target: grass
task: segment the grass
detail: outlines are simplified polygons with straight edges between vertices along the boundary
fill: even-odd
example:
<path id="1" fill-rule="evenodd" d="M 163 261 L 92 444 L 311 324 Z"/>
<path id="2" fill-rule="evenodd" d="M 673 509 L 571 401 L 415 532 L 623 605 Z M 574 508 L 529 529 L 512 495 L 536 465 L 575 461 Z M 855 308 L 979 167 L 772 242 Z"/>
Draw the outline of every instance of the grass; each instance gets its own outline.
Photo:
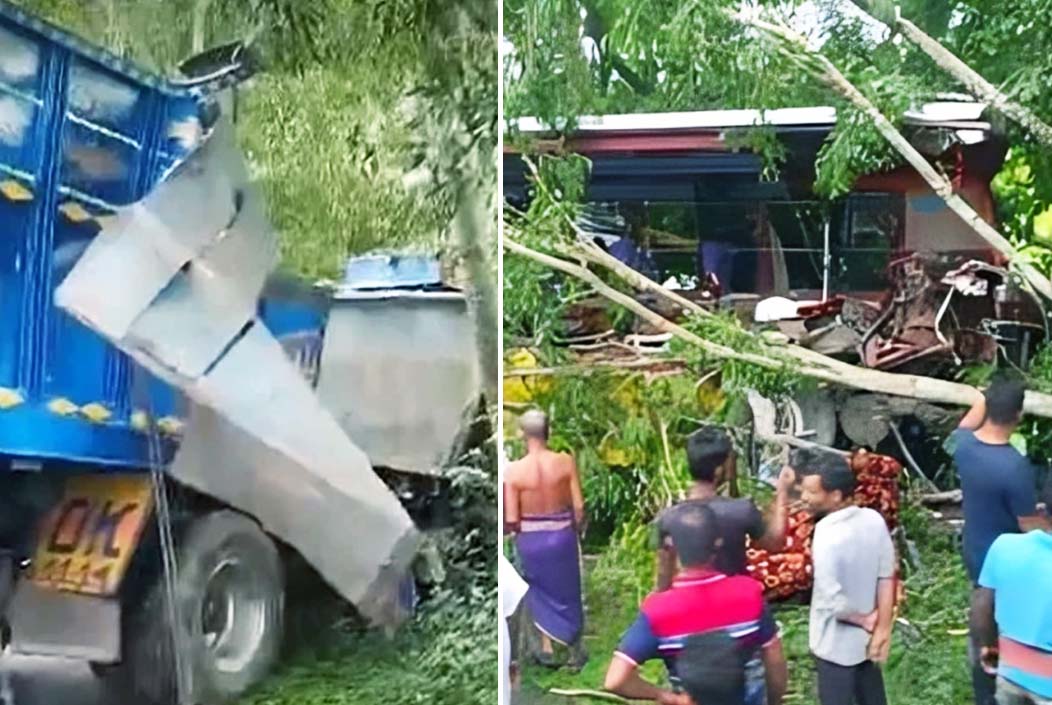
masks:
<path id="1" fill-rule="evenodd" d="M 305 646 L 262 686 L 241 701 L 241 705 L 375 705 L 406 705 L 424 703 L 431 705 L 487 705 L 497 700 L 497 682 L 494 668 L 497 658 L 496 621 L 496 594 L 492 588 L 479 588 L 464 595 L 445 594 L 424 609 L 415 621 L 389 637 L 380 632 L 331 633 L 311 646 Z"/>
<path id="2" fill-rule="evenodd" d="M 969 585 L 951 534 L 930 522 L 918 509 L 906 508 L 902 514 L 907 536 L 916 545 L 919 557 L 918 564 L 904 563 L 903 571 L 907 593 L 894 634 L 891 656 L 884 670 L 889 701 L 897 705 L 960 705 L 971 701 L 971 690 L 966 658 L 966 637 L 949 633 L 966 628 Z M 572 700 L 548 694 L 551 688 L 580 689 L 600 689 L 609 659 L 623 632 L 635 616 L 637 606 L 652 583 L 647 546 L 636 537 L 637 531 L 622 530 L 598 557 L 586 563 L 586 644 L 592 659 L 578 675 L 565 670 L 551 671 L 524 663 L 522 701 L 531 705 L 554 705 Z M 775 609 L 789 663 L 790 687 L 784 702 L 788 705 L 817 705 L 814 670 L 808 648 L 807 606 L 782 604 Z M 659 682 L 664 681 L 664 668 L 653 661 L 645 666 L 644 676 Z"/>

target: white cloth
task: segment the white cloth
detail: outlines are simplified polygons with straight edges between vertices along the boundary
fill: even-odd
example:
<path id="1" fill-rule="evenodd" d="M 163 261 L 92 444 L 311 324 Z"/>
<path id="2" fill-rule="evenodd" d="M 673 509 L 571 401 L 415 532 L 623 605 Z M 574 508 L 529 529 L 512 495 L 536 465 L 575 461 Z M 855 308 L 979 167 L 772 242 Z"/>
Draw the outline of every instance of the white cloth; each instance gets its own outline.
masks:
<path id="1" fill-rule="evenodd" d="M 505 705 L 511 705 L 511 681 L 510 677 L 511 653 L 510 633 L 508 626 L 508 622 L 528 590 L 528 585 L 511 564 L 502 554 L 499 558 L 499 584 L 501 615 L 500 623 L 501 673 L 501 695 L 500 704 Z"/>
<path id="2" fill-rule="evenodd" d="M 850 506 L 832 513 L 820 520 L 815 527 L 812 546 L 814 581 L 810 614 L 809 637 L 811 651 L 819 658 L 843 666 L 854 666 L 866 661 L 870 635 L 861 627 L 838 620 L 850 614 L 867 614 L 876 608 L 877 585 L 879 580 L 893 577 L 895 570 L 894 547 L 884 518 L 873 509 Z"/>

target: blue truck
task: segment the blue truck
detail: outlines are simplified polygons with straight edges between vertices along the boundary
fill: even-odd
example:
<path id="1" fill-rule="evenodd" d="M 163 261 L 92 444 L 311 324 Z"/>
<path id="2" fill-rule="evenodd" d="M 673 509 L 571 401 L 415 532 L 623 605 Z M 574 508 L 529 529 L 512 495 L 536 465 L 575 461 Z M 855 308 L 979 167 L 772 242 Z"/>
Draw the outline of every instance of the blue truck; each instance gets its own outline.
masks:
<path id="1" fill-rule="evenodd" d="M 182 387 L 56 304 L 56 291 L 128 210 L 169 181 L 194 154 L 250 67 L 245 47 L 232 45 L 187 63 L 185 80 L 160 79 L 0 0 L 0 398 L 0 629 L 3 645 L 18 653 L 84 659 L 105 682 L 144 703 L 220 703 L 234 698 L 265 676 L 280 654 L 288 579 L 293 566 L 306 563 L 343 596 L 364 610 L 379 578 L 358 581 L 355 574 L 392 563 L 391 556 L 369 555 L 369 537 L 340 535 L 340 526 L 317 527 L 301 516 L 322 508 L 316 521 L 358 515 L 357 531 L 373 516 L 397 523 L 395 494 L 415 519 L 433 519 L 444 489 L 440 468 L 462 448 L 479 388 L 470 317 L 463 293 L 442 285 L 436 264 L 427 258 L 378 256 L 351 261 L 344 283 L 326 289 L 271 276 L 255 305 L 255 325 L 280 344 L 330 417 L 363 454 L 345 459 L 347 478 L 281 463 L 255 468 L 273 451 L 254 439 L 227 446 L 208 419 L 220 414 L 195 402 L 192 379 Z M 247 386 L 283 371 L 243 369 Z M 279 408 L 287 387 L 261 391 Z M 412 541 L 398 540 L 404 569 Z M 183 474 L 169 471 L 182 454 Z"/>

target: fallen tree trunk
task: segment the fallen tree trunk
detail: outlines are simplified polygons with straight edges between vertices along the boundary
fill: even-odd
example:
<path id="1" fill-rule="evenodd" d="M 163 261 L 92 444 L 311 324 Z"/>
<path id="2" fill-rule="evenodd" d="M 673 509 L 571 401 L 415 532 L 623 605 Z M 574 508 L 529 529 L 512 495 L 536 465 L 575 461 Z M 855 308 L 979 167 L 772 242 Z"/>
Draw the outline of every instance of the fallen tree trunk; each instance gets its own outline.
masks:
<path id="1" fill-rule="evenodd" d="M 1052 127 L 1027 108 L 1011 99 L 941 44 L 910 21 L 902 17 L 898 6 L 879 0 L 851 0 L 855 5 L 878 20 L 899 31 L 933 60 L 936 64 L 964 86 L 970 93 L 991 106 L 1026 129 L 1045 145 L 1052 147 Z"/>
<path id="2" fill-rule="evenodd" d="M 600 294 L 632 312 L 657 328 L 699 348 L 716 358 L 737 360 L 776 370 L 790 363 L 802 375 L 842 386 L 878 393 L 958 406 L 969 406 L 976 401 L 980 393 L 976 388 L 958 383 L 920 376 L 892 373 L 855 366 L 792 344 L 773 344 L 764 340 L 765 354 L 743 352 L 709 341 L 655 313 L 637 301 L 603 282 L 595 273 L 580 265 L 533 250 L 510 238 L 509 234 L 516 235 L 518 230 L 507 224 L 501 245 L 509 252 L 528 258 L 588 283 Z M 704 309 L 633 271 L 633 276 L 625 281 L 635 288 L 656 292 L 694 312 L 709 315 Z M 1052 418 L 1052 395 L 1027 391 L 1024 407 L 1026 412 L 1037 416 Z M 610 271 L 620 275 L 620 269 L 611 267 Z"/>
<path id="3" fill-rule="evenodd" d="M 999 232 L 979 216 L 966 201 L 955 193 L 952 184 L 927 161 L 894 126 L 873 103 L 846 78 L 827 57 L 810 49 L 807 45 L 806 39 L 785 25 L 776 25 L 749 14 L 730 12 L 734 19 L 775 37 L 791 46 L 801 56 L 805 56 L 820 67 L 817 77 L 850 102 L 872 120 L 877 129 L 911 166 L 913 166 L 940 198 L 984 240 L 1017 267 L 1029 284 L 1046 298 L 1052 300 L 1052 283 L 1023 258 Z"/>

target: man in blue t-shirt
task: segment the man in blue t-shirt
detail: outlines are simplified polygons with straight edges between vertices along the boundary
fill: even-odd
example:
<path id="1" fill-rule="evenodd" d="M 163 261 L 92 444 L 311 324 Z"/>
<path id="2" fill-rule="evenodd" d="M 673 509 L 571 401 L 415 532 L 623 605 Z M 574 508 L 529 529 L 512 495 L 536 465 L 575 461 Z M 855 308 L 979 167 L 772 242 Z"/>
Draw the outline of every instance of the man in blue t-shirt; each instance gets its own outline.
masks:
<path id="1" fill-rule="evenodd" d="M 1042 526 L 1042 518 L 1037 516 L 1034 472 L 1030 462 L 1009 443 L 1022 418 L 1025 389 L 1020 382 L 999 379 L 991 385 L 963 418 L 953 436 L 955 446 L 953 454 L 963 493 L 964 529 L 963 545 L 965 566 L 974 585 L 977 581 L 988 549 L 1001 535 L 1017 533 Z M 994 679 L 978 664 L 973 634 L 971 654 L 973 687 L 976 705 L 994 705 Z"/>
<path id="2" fill-rule="evenodd" d="M 979 579 L 979 587 L 973 595 L 972 616 L 972 631 L 981 650 L 981 661 L 988 674 L 997 674 L 996 697 L 997 705 L 1052 705 L 1052 530 L 1034 530 L 1024 534 L 1005 534 L 994 541 L 987 554 Z M 1043 495 L 1045 505 L 1052 505 L 1052 483 L 1047 483 Z"/>

